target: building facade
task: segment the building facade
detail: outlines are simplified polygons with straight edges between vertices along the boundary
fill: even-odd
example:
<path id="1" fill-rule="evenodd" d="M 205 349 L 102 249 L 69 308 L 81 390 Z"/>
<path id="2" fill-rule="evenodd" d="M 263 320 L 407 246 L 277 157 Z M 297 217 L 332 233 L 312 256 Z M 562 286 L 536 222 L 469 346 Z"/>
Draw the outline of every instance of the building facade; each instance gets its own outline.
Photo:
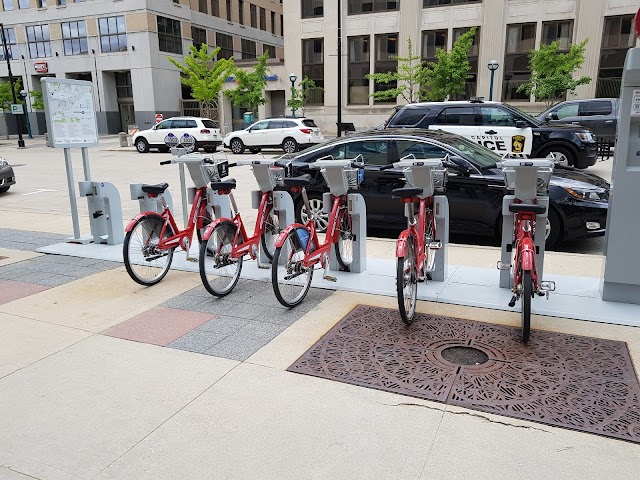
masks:
<path id="1" fill-rule="evenodd" d="M 458 99 L 480 96 L 488 100 L 491 78 L 487 64 L 495 59 L 499 66 L 494 75 L 493 99 L 506 101 L 529 112 L 541 112 L 545 105 L 516 90 L 530 78 L 528 52 L 542 44 L 557 40 L 561 49 L 588 39 L 584 64 L 578 75 L 591 76 L 592 82 L 577 89 L 577 98 L 618 97 L 626 51 L 637 44 L 632 22 L 639 2 L 631 0 L 341 0 L 342 32 L 342 122 L 353 122 L 356 128 L 374 127 L 387 119 L 398 103 L 377 102 L 370 96 L 376 89 L 387 88 L 366 79 L 365 74 L 394 71 L 397 64 L 393 56 L 407 57 L 407 40 L 411 38 L 414 53 L 420 56 L 423 62 L 434 61 L 437 48 L 450 49 L 459 36 L 472 27 L 478 28 L 470 52 L 471 76 L 465 92 Z M 287 69 L 314 80 L 320 88 L 311 95 L 307 111 L 327 133 L 336 132 L 338 68 L 338 15 L 337 2 L 321 0 L 288 0 L 285 15 L 285 55 L 287 59 Z"/>
<path id="2" fill-rule="evenodd" d="M 181 62 L 192 44 L 198 47 L 202 44 L 221 47 L 219 58 L 233 57 L 239 64 L 248 65 L 265 51 L 269 51 L 274 69 L 283 62 L 283 29 L 282 0 L 1 0 L 0 21 L 4 26 L 13 75 L 22 80 L 23 89 L 41 91 L 40 81 L 43 76 L 89 80 L 95 85 L 99 129 L 101 133 L 117 133 L 134 124 L 144 129 L 155 123 L 156 114 L 163 114 L 164 118 L 181 114 L 185 110 L 183 99 L 190 99 L 190 91 L 181 85 L 179 70 L 167 60 L 168 56 Z M 285 90 L 289 80 L 271 75 L 268 89 L 284 114 Z M 234 110 L 225 98 L 220 109 L 219 122 L 232 128 Z M 35 134 L 44 132 L 44 117 L 42 113 L 29 115 Z M 7 81 L 8 75 L 5 54 L 0 52 L 0 79 Z"/>

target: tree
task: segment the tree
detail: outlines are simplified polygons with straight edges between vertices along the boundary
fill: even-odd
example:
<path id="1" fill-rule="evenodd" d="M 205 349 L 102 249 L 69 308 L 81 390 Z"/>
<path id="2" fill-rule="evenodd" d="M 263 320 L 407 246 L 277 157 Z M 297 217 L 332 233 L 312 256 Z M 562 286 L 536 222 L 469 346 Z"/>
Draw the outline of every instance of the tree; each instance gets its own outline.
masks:
<path id="1" fill-rule="evenodd" d="M 287 106 L 295 110 L 301 110 L 303 116 L 308 101 L 309 95 L 312 90 L 319 91 L 324 91 L 324 89 L 317 87 L 314 81 L 305 76 L 303 80 L 300 83 L 300 87 L 296 88 L 292 91 L 292 98 L 287 102 Z"/>
<path id="2" fill-rule="evenodd" d="M 14 102 L 13 96 L 11 91 L 10 82 L 6 81 L 0 81 L 0 110 L 10 110 L 11 106 Z M 20 98 L 19 93 L 21 89 L 21 79 L 17 78 L 14 82 L 14 89 L 16 96 L 16 98 Z"/>
<path id="3" fill-rule="evenodd" d="M 29 94 L 31 97 L 31 106 L 33 110 L 44 110 L 44 108 L 43 95 L 41 91 L 30 91 Z"/>
<path id="4" fill-rule="evenodd" d="M 395 82 L 397 87 L 375 92 L 371 96 L 378 101 L 395 101 L 399 96 L 403 98 L 406 103 L 414 103 L 420 101 L 418 92 L 420 82 L 424 75 L 425 66 L 421 63 L 419 55 L 414 55 L 413 50 L 412 41 L 409 37 L 407 41 L 408 51 L 408 57 L 390 56 L 397 61 L 397 68 L 395 72 L 379 73 L 369 74 L 365 77 L 379 84 L 389 84 Z"/>
<path id="5" fill-rule="evenodd" d="M 473 43 L 476 27 L 472 28 L 460 36 L 453 46 L 450 52 L 440 49 L 436 50 L 437 61 L 429 63 L 423 71 L 421 76 L 419 96 L 421 100 L 434 101 L 445 101 L 447 97 L 463 93 L 466 82 L 469 78 L 470 64 L 468 60 L 469 51 Z"/>
<path id="6" fill-rule="evenodd" d="M 180 69 L 181 75 L 181 82 L 185 85 L 191 88 L 191 95 L 194 99 L 205 103 L 209 103 L 218 100 L 219 93 L 226 80 L 234 70 L 234 65 L 233 56 L 229 59 L 220 59 L 216 61 L 215 58 L 221 49 L 217 47 L 209 54 L 207 44 L 202 44 L 200 49 L 190 46 L 190 53 L 184 57 L 184 66 L 171 57 L 168 58 L 170 62 Z"/>
<path id="7" fill-rule="evenodd" d="M 580 43 L 570 45 L 567 53 L 558 53 L 559 42 L 555 41 L 548 45 L 540 45 L 539 50 L 532 50 L 529 54 L 529 67 L 532 73 L 529 81 L 519 87 L 516 91 L 535 96 L 536 100 L 544 100 L 548 108 L 552 106 L 558 98 L 565 97 L 567 92 L 574 96 L 577 86 L 591 83 L 591 78 L 586 76 L 574 80 L 573 75 L 584 64 L 584 55 L 588 39 Z"/>
<path id="8" fill-rule="evenodd" d="M 266 81 L 265 77 L 268 72 L 267 61 L 270 55 L 266 51 L 262 56 L 258 57 L 258 62 L 254 69 L 250 71 L 238 68 L 233 71 L 238 85 L 235 89 L 224 91 L 225 95 L 229 98 L 234 106 L 238 106 L 250 108 L 256 115 L 259 106 L 266 104 L 266 99 L 264 96 L 264 90 L 266 86 Z"/>

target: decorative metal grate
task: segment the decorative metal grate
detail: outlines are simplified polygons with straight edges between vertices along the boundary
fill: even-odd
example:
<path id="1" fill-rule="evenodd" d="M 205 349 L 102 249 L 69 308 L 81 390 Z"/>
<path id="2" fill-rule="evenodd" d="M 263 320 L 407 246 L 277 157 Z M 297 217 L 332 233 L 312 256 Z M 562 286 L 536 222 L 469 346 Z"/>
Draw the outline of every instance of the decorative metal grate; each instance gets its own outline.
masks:
<path id="1" fill-rule="evenodd" d="M 290 367 L 289 371 L 456 405 L 472 409 L 640 443 L 640 387 L 625 343 L 588 337 L 541 331 L 533 332 L 528 346 L 521 345 L 519 328 L 509 327 L 453 318 L 420 314 L 409 329 L 403 324 L 395 310 L 360 305 L 353 310 Z"/>

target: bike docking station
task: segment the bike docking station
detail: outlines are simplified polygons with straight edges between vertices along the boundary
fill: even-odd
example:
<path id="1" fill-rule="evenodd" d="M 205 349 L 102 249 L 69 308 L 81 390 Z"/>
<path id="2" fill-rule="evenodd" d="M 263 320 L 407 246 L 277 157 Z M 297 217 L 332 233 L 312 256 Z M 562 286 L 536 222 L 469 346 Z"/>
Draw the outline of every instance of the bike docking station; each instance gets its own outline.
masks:
<path id="1" fill-rule="evenodd" d="M 295 222 L 295 213 L 293 199 L 288 191 L 280 191 L 274 189 L 284 186 L 283 180 L 286 175 L 286 169 L 283 165 L 283 160 L 277 158 L 267 159 L 262 154 L 258 154 L 251 157 L 236 162 L 238 165 L 249 166 L 252 170 L 260 190 L 251 190 L 251 205 L 253 209 L 259 210 L 262 199 L 264 193 L 272 192 L 273 200 L 273 209 L 276 213 L 278 218 L 278 224 L 282 227 L 286 226 Z M 271 260 L 264 251 L 261 242 L 259 242 L 258 263 L 258 268 L 268 268 Z M 226 218 L 231 218 L 230 214 Z"/>
<path id="2" fill-rule="evenodd" d="M 503 196 L 502 209 L 502 225 L 501 258 L 497 265 L 500 275 L 499 288 L 513 288 L 513 267 L 512 262 L 514 234 L 513 229 L 515 216 L 508 207 L 518 201 L 525 203 L 533 203 L 545 207 L 544 213 L 536 214 L 536 225 L 546 225 L 548 216 L 549 200 L 547 189 L 554 161 L 546 159 L 505 159 L 501 164 L 505 178 L 506 189 L 515 193 Z M 534 242 L 537 252 L 537 266 L 538 278 L 543 279 L 544 255 L 546 237 L 539 228 L 534 237 Z"/>
<path id="3" fill-rule="evenodd" d="M 124 232 L 120 196 L 115 186 L 107 182 L 92 182 L 88 148 L 98 145 L 98 135 L 97 122 L 94 105 L 94 87 L 91 82 L 56 78 L 44 78 L 41 80 L 47 129 L 49 133 L 49 143 L 53 148 L 64 148 L 64 153 L 74 236 L 66 240 L 70 243 L 88 243 L 114 245 L 123 244 Z M 87 198 L 91 235 L 81 236 L 79 222 L 71 153 L 71 148 L 80 148 L 83 161 L 84 181 L 79 183 L 79 195 Z"/>
<path id="4" fill-rule="evenodd" d="M 363 196 L 358 193 L 348 193 L 348 191 L 357 189 L 362 180 L 360 176 L 364 173 L 362 169 L 349 168 L 356 159 L 348 160 L 337 160 L 321 159 L 314 162 L 314 168 L 320 167 L 331 193 L 323 193 L 323 212 L 330 216 L 333 203 L 332 197 L 347 194 L 347 212 L 351 217 L 352 222 L 351 229 L 353 236 L 353 259 L 347 270 L 351 273 L 363 273 L 367 267 L 366 244 L 367 233 L 366 208 Z M 334 272 L 340 272 L 340 266 L 335 253 L 335 248 L 330 249 L 328 270 Z"/>

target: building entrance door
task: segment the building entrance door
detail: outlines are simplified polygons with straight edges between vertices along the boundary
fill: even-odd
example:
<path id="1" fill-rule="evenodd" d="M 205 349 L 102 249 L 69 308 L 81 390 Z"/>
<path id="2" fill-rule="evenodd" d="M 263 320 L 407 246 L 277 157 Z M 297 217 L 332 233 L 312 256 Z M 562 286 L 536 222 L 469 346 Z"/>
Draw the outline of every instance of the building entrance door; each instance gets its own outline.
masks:
<path id="1" fill-rule="evenodd" d="M 133 103 L 119 103 L 119 110 L 121 122 L 121 132 L 128 132 L 129 125 L 135 124 L 135 111 Z"/>

